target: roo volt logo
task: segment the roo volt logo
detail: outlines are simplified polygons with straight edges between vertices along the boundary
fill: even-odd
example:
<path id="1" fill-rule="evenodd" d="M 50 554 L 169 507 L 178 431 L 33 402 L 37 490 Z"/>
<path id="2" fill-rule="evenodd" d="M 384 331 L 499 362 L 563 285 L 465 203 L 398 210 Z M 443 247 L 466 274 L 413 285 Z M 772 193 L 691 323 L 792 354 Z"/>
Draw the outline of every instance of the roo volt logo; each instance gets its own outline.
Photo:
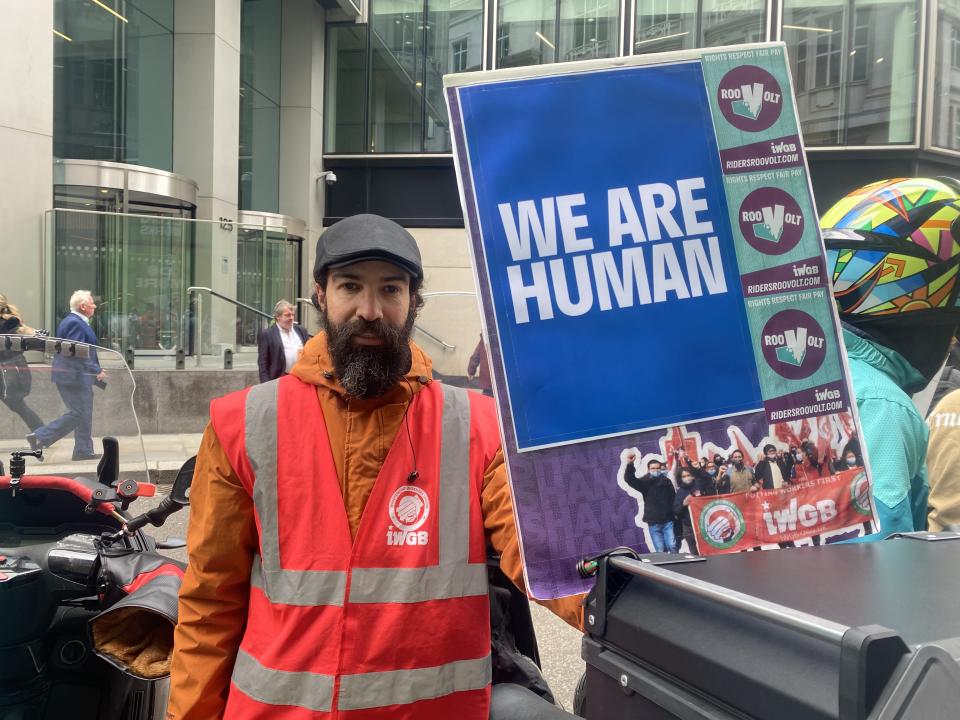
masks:
<path id="1" fill-rule="evenodd" d="M 781 87 L 775 78 L 767 71 L 757 66 L 745 65 L 730 70 L 722 79 L 719 85 L 717 99 L 721 112 L 730 124 L 743 131 L 756 132 L 765 130 L 772 126 L 780 116 L 783 105 L 783 97 Z"/>
<path id="2" fill-rule="evenodd" d="M 770 318 L 764 327 L 761 338 L 762 352 L 767 363 L 776 373 L 789 380 L 800 380 L 810 376 L 820 368 L 826 356 L 826 340 L 824 332 L 817 321 L 811 316 L 799 310 L 789 309 L 780 312 Z"/>
<path id="3" fill-rule="evenodd" d="M 799 205 L 791 195 L 779 188 L 765 187 L 754 190 L 742 201 L 738 215 L 739 226 L 742 235 L 752 248 L 766 255 L 782 255 L 795 248 L 802 238 L 805 221 Z"/>

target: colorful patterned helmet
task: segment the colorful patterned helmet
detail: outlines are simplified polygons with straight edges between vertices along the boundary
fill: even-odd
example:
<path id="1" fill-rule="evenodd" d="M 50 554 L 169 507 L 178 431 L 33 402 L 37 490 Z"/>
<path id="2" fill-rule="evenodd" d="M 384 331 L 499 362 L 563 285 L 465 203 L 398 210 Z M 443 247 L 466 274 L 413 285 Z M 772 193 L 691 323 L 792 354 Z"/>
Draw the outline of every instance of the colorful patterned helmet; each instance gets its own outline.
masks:
<path id="1" fill-rule="evenodd" d="M 960 182 L 949 177 L 884 180 L 868 185 L 849 194 L 830 209 L 821 219 L 834 295 L 840 314 L 870 317 L 894 316 L 905 312 L 960 316 L 957 275 L 960 262 Z"/>

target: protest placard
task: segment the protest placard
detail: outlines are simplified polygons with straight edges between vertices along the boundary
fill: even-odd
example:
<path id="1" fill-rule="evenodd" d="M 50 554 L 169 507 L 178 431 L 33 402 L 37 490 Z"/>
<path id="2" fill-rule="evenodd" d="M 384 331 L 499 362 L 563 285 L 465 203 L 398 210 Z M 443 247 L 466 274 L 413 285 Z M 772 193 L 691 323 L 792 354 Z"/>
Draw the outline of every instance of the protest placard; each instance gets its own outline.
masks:
<path id="1" fill-rule="evenodd" d="M 448 76 L 445 80 L 460 190 L 473 256 L 528 585 L 536 597 L 555 597 L 584 589 L 574 567 L 580 557 L 625 544 L 644 552 L 677 547 L 666 536 L 689 531 L 683 550 L 709 552 L 827 540 L 869 531 L 873 521 L 866 468 L 836 474 L 848 450 L 862 463 L 855 412 L 782 44 L 719 49 Z M 713 544 L 699 514 L 719 522 L 722 510 L 745 523 L 741 539 L 731 544 L 723 531 Z M 674 508 L 683 467 L 695 474 L 695 498 Z M 785 522 L 764 534 L 764 501 L 781 514 Z M 719 493 L 736 498 L 708 512 L 707 499 Z M 756 490 L 759 504 L 731 494 L 738 489 Z M 768 444 L 779 457 L 756 470 Z M 700 461 L 716 457 L 718 474 L 710 476 Z M 743 468 L 725 465 L 735 450 L 743 454 Z M 665 475 L 648 475 L 649 463 L 664 463 Z M 807 507 L 826 508 L 811 524 Z M 837 501 L 845 492 L 868 503 Z M 798 521 L 789 523 L 795 500 Z"/>

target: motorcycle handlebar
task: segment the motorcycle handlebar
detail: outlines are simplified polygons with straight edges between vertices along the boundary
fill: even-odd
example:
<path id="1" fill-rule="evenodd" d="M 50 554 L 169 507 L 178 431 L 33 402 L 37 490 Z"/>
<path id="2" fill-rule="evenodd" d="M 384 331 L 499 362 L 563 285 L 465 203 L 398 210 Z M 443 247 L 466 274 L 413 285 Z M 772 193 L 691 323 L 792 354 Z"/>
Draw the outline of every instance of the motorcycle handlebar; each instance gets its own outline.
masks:
<path id="1" fill-rule="evenodd" d="M 97 512 L 114 517 L 122 524 L 127 521 L 119 514 L 111 496 L 116 496 L 116 491 L 96 481 L 80 477 L 73 478 L 50 475 L 35 476 L 25 475 L 19 479 L 18 491 L 34 489 L 69 492 Z M 156 494 L 156 486 L 148 483 L 138 483 L 126 497 L 150 497 Z M 0 490 L 11 489 L 12 479 L 10 475 L 2 475 L 0 479 Z"/>

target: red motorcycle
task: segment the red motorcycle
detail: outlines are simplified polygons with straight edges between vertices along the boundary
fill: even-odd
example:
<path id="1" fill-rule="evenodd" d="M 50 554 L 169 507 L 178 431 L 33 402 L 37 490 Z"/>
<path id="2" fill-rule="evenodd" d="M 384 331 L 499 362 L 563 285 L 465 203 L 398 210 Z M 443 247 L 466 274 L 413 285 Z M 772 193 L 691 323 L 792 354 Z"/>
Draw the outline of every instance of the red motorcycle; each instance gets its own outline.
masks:
<path id="1" fill-rule="evenodd" d="M 194 461 L 184 464 L 169 495 L 160 500 L 150 479 L 133 402 L 134 380 L 119 352 L 54 338 L 0 335 L 0 453 L 9 458 L 7 472 L 0 461 L 0 636 L 0 718 L 12 720 L 116 720 L 159 720 L 164 716 L 169 685 L 169 666 L 183 564 L 159 554 L 157 550 L 184 546 L 182 541 L 157 542 L 142 531 L 148 523 L 160 527 L 169 515 L 187 505 Z M 61 430 L 76 420 L 76 390 L 64 390 L 64 377 L 81 377 L 93 399 L 88 422 L 95 446 L 103 447 L 102 457 L 75 459 L 74 438 L 65 436 L 45 447 L 30 448 L 26 435 L 35 431 L 37 419 Z M 101 382 L 82 369 L 98 365 L 107 375 Z M 129 512 L 134 503 L 147 511 L 137 516 Z M 66 417 L 58 426 L 51 420 Z"/>

